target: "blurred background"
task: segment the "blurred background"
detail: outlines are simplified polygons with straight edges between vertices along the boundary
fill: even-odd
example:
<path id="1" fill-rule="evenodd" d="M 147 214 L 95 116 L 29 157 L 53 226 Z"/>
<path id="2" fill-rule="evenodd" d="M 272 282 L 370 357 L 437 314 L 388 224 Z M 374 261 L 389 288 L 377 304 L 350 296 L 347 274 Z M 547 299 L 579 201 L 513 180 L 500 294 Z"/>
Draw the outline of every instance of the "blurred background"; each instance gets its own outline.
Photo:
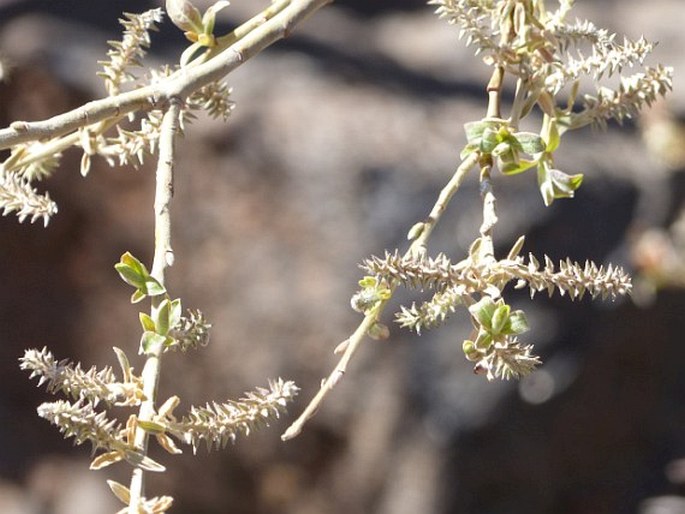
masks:
<path id="1" fill-rule="evenodd" d="M 635 274 L 635 298 L 611 303 L 512 295 L 513 306 L 527 311 L 533 330 L 524 338 L 534 344 L 545 365 L 525 381 L 489 382 L 473 373 L 460 348 L 470 324 L 464 315 L 456 315 L 445 327 L 419 337 L 393 326 L 389 341 L 365 343 L 342 382 L 299 438 L 283 444 L 279 437 L 337 362 L 331 350 L 355 328 L 360 317 L 348 307 L 361 273 L 356 264 L 369 255 L 406 246 L 406 230 L 425 215 L 456 166 L 464 140 L 462 123 L 484 116 L 488 70 L 457 38 L 458 33 L 421 0 L 337 1 L 229 77 L 236 108 L 227 125 L 200 117 L 180 142 L 173 213 L 176 262 L 169 275 L 171 293 L 206 314 L 214 325 L 210 346 L 195 353 L 165 357 L 160 396 L 181 395 L 183 406 L 236 397 L 276 376 L 295 380 L 303 391 L 284 419 L 222 451 L 174 457 L 152 450 L 170 472 L 149 478 L 149 493 L 174 495 L 173 512 L 193 514 L 410 514 L 525 514 L 685 513 L 685 397 L 685 299 L 683 195 L 685 89 L 678 73 L 685 63 L 685 7 L 680 0 L 579 1 L 574 15 L 629 36 L 661 41 L 652 59 L 676 68 L 675 91 L 646 117 L 603 132 L 588 129 L 566 136 L 557 163 L 562 170 L 587 174 L 576 199 L 544 208 L 532 173 L 495 181 L 500 219 L 495 235 L 502 253 L 523 233 L 527 234 L 526 250 L 540 256 L 619 263 Z M 75 448 L 34 412 L 50 396 L 17 367 L 24 348 L 48 346 L 57 356 L 100 366 L 116 364 L 111 346 L 123 347 L 138 368 L 139 312 L 112 267 L 125 250 L 151 262 L 153 169 L 111 169 L 97 159 L 87 179 L 79 177 L 79 152 L 69 151 L 59 171 L 44 184 L 61 209 L 48 227 L 18 224 L 14 216 L 0 218 L 0 511 L 4 514 L 110 513 L 120 509 L 104 482 L 109 477 L 127 484 L 130 468 L 120 464 L 99 472 L 88 472 L 89 448 Z M 97 73 L 109 41 L 121 37 L 117 19 L 123 11 L 138 12 L 159 5 L 154 1 L 0 0 L 0 123 L 45 118 L 106 94 Z M 459 260 L 475 236 L 481 219 L 477 184 L 469 181 L 454 199 L 430 246 Z M 185 44 L 182 35 L 167 22 L 154 37 L 148 63 L 176 62 Z M 235 26 L 265 6 L 265 1 L 236 0 L 220 14 L 219 32 Z M 195 0 L 202 10 L 211 2 Z"/>

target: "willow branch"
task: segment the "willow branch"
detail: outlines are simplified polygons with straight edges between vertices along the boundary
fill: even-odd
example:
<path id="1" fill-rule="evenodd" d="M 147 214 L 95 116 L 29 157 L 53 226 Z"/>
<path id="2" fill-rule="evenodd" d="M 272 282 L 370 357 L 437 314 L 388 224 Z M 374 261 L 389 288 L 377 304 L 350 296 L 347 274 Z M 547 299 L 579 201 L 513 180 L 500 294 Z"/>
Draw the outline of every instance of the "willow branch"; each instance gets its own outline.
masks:
<path id="1" fill-rule="evenodd" d="M 322 383 L 320 389 L 301 414 L 288 428 L 280 438 L 285 441 L 289 440 L 300 434 L 305 423 L 314 416 L 325 398 L 341 380 L 346 372 L 348 364 L 360 346 L 370 328 L 378 321 L 391 298 L 382 301 L 367 313 L 352 335 L 335 349 L 335 353 L 342 353 L 340 360 L 332 372 Z M 441 191 L 427 219 L 421 223 L 421 232 L 413 242 L 405 255 L 414 255 L 425 252 L 428 239 L 430 235 L 446 209 L 451 199 L 463 182 L 467 174 L 479 160 L 479 154 L 474 152 L 462 162 L 451 179 Z M 393 285 L 390 289 L 392 294 L 397 286 Z"/>
<path id="2" fill-rule="evenodd" d="M 155 248 L 151 275 L 164 286 L 166 267 L 173 265 L 173 253 L 171 247 L 171 230 L 170 205 L 173 194 L 174 145 L 179 123 L 182 102 L 178 99 L 172 99 L 163 119 L 159 142 L 159 154 L 156 175 L 156 185 L 154 205 L 155 233 Z M 146 352 L 147 358 L 142 372 L 144 400 L 141 404 L 137 419 L 145 421 L 151 420 L 155 414 L 155 405 L 161 368 L 161 358 L 163 350 L 163 341 L 154 343 Z M 138 513 L 138 506 L 144 497 L 145 481 L 144 472 L 140 467 L 133 470 L 131 482 L 129 509 L 130 514 Z M 147 455 L 148 433 L 138 426 L 135 435 L 134 445 L 143 455 Z M 152 308 L 157 309 L 164 295 L 152 297 Z"/>
<path id="3" fill-rule="evenodd" d="M 88 125 L 113 117 L 124 115 L 131 112 L 165 107 L 173 97 L 184 98 L 194 91 L 225 76 L 270 45 L 288 35 L 293 28 L 319 9 L 332 2 L 332 0 L 291 0 L 290 4 L 281 11 L 263 23 L 254 25 L 253 29 L 233 44 L 204 63 L 183 68 L 167 78 L 155 84 L 142 87 L 138 89 L 87 103 L 80 107 L 45 120 L 33 122 L 15 121 L 7 128 L 0 130 L 0 149 L 7 148 L 17 144 L 38 139 L 58 137 Z"/>

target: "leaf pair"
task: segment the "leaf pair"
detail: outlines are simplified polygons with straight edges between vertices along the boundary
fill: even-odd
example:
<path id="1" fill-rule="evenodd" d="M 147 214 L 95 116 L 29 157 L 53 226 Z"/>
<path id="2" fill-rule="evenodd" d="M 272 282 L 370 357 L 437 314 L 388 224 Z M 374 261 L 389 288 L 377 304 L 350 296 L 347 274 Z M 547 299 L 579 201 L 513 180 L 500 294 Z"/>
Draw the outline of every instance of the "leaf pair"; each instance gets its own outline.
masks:
<path id="1" fill-rule="evenodd" d="M 151 276 L 145 265 L 130 253 L 127 252 L 121 256 L 119 263 L 115 264 L 115 268 L 124 282 L 136 288 L 136 291 L 131 295 L 131 303 L 138 303 L 148 296 L 158 296 L 167 292 L 165 288 L 156 278 Z"/>

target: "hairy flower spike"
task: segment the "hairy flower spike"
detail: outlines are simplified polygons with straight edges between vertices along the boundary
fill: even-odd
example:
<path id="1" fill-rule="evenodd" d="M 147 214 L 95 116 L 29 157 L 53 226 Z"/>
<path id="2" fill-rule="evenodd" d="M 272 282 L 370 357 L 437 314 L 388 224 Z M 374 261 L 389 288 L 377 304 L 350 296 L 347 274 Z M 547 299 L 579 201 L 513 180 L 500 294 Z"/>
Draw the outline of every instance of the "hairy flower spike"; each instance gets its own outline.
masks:
<path id="1" fill-rule="evenodd" d="M 215 81 L 203 87 L 190 96 L 188 100 L 188 107 L 192 109 L 199 109 L 206 110 L 211 117 L 216 119 L 220 118 L 225 122 L 233 110 L 235 106 L 234 102 L 230 100 L 230 95 L 232 90 L 225 82 Z"/>
<path id="2" fill-rule="evenodd" d="M 267 424 L 270 417 L 278 417 L 288 402 L 292 400 L 299 390 L 292 381 L 277 380 L 269 382 L 269 389 L 259 388 L 255 391 L 246 393 L 241 400 L 222 403 L 214 402 L 203 407 L 192 407 L 189 414 L 180 420 L 168 419 L 168 432 L 192 446 L 195 453 L 203 440 L 206 444 L 208 449 L 225 447 L 229 442 L 233 442 L 239 434 L 249 435 L 252 430 Z"/>
<path id="3" fill-rule="evenodd" d="M 169 349 L 179 349 L 183 352 L 205 346 L 209 343 L 210 336 L 209 332 L 211 325 L 206 319 L 201 311 L 197 310 L 188 310 L 188 315 L 182 317 L 177 325 L 171 330 L 169 335 L 174 338 L 175 342 Z"/>
<path id="4" fill-rule="evenodd" d="M 581 298 L 588 292 L 592 297 L 612 298 L 629 293 L 632 287 L 630 277 L 619 267 L 609 266 L 605 268 L 588 261 L 584 266 L 569 260 L 560 262 L 558 272 L 550 259 L 545 258 L 545 265 L 541 270 L 538 259 L 531 255 L 529 264 L 524 264 L 522 259 L 495 261 L 486 265 L 475 265 L 466 260 L 454 265 L 443 253 L 434 258 L 417 258 L 409 256 L 401 256 L 396 252 L 392 254 L 387 253 L 384 259 L 373 257 L 365 261 L 362 266 L 367 271 L 390 281 L 396 280 L 408 287 L 438 289 L 460 286 L 466 295 L 487 290 L 488 286 L 495 285 L 501 290 L 509 281 L 518 280 L 529 285 L 532 294 L 538 291 L 547 290 L 550 295 L 556 290 L 563 294 L 568 293 L 572 299 Z"/>
<path id="5" fill-rule="evenodd" d="M 620 122 L 624 119 L 634 117 L 645 105 L 649 106 L 672 89 L 673 68 L 659 65 L 653 68 L 646 68 L 644 73 L 637 73 L 626 78 L 622 77 L 618 89 L 599 88 L 595 96 L 585 95 L 583 103 L 583 110 L 571 116 L 571 128 L 578 128 L 588 124 L 598 125 L 604 128 L 608 119 L 615 119 Z"/>
<path id="6" fill-rule="evenodd" d="M 15 212 L 20 222 L 28 218 L 32 223 L 41 218 L 46 227 L 52 215 L 57 214 L 57 206 L 55 202 L 51 200 L 47 192 L 43 195 L 39 194 L 35 190 L 26 179 L 14 173 L 0 173 L 0 209 L 2 209 L 2 214 L 6 215 L 11 212 Z"/>
<path id="7" fill-rule="evenodd" d="M 163 115 L 162 111 L 156 110 L 151 110 L 140 122 L 140 129 L 136 130 L 125 130 L 117 125 L 117 131 L 118 135 L 114 138 L 108 140 L 108 146 L 102 149 L 100 153 L 112 163 L 114 158 L 118 159 L 119 165 L 132 165 L 137 167 L 143 164 L 145 156 L 155 152 L 161 129 Z"/>
<path id="8" fill-rule="evenodd" d="M 483 372 L 490 381 L 496 378 L 507 380 L 511 378 L 519 378 L 530 374 L 541 362 L 539 358 L 531 353 L 533 346 L 529 345 L 522 346 L 515 337 L 500 343 L 495 343 L 492 347 L 491 351 L 480 360 L 475 366 L 474 371 L 479 374 Z"/>
<path id="9" fill-rule="evenodd" d="M 105 79 L 105 84 L 110 97 L 118 94 L 123 84 L 135 78 L 127 69 L 132 66 L 141 66 L 140 60 L 145 56 L 145 49 L 150 47 L 150 37 L 149 32 L 156 29 L 156 25 L 163 20 L 163 12 L 161 8 L 156 8 L 140 14 L 123 13 L 125 18 L 119 20 L 124 28 L 122 41 L 109 41 L 111 48 L 107 53 L 109 60 L 101 62 L 104 69 L 98 74 Z"/>
<path id="10" fill-rule="evenodd" d="M 413 329 L 419 334 L 423 328 L 430 329 L 435 327 L 444 322 L 447 317 L 455 311 L 457 307 L 464 304 L 465 300 L 468 296 L 464 291 L 464 287 L 460 285 L 455 287 L 449 287 L 442 291 L 436 292 L 433 296 L 430 301 L 424 302 L 418 307 L 413 303 L 410 308 L 400 306 L 400 312 L 396 314 L 396 322 L 403 327 Z"/>
<path id="11" fill-rule="evenodd" d="M 87 441 L 91 443 L 94 451 L 101 448 L 108 450 L 120 449 L 124 444 L 120 437 L 122 426 L 115 420 L 109 420 L 104 412 L 95 411 L 93 403 L 86 400 L 80 400 L 74 404 L 67 401 L 58 400 L 41 404 L 37 409 L 38 415 L 58 427 L 65 438 L 74 437 L 75 443 L 80 445 Z"/>
<path id="12" fill-rule="evenodd" d="M 132 382 L 118 382 L 110 366 L 99 370 L 93 367 L 86 371 L 81 368 L 80 364 L 75 365 L 67 360 L 57 361 L 52 354 L 45 347 L 41 350 L 28 349 L 20 360 L 21 369 L 31 371 L 30 378 L 39 377 L 39 386 L 46 382 L 48 392 L 61 391 L 74 399 L 87 400 L 95 406 L 101 401 L 109 405 L 138 405 L 142 398 L 142 392 L 138 383 L 138 379 L 133 378 Z"/>

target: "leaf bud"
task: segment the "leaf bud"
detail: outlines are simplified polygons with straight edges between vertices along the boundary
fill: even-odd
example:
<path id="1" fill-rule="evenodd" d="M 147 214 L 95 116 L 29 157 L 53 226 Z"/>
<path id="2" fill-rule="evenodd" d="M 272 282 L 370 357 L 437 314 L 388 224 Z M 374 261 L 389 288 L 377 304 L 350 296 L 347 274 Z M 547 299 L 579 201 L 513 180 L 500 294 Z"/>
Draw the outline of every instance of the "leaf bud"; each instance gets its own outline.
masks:
<path id="1" fill-rule="evenodd" d="M 188 0 L 166 0 L 166 10 L 169 17 L 174 24 L 179 28 L 188 32 L 193 32 L 197 34 L 203 32 L 202 16 L 198 9 Z"/>

